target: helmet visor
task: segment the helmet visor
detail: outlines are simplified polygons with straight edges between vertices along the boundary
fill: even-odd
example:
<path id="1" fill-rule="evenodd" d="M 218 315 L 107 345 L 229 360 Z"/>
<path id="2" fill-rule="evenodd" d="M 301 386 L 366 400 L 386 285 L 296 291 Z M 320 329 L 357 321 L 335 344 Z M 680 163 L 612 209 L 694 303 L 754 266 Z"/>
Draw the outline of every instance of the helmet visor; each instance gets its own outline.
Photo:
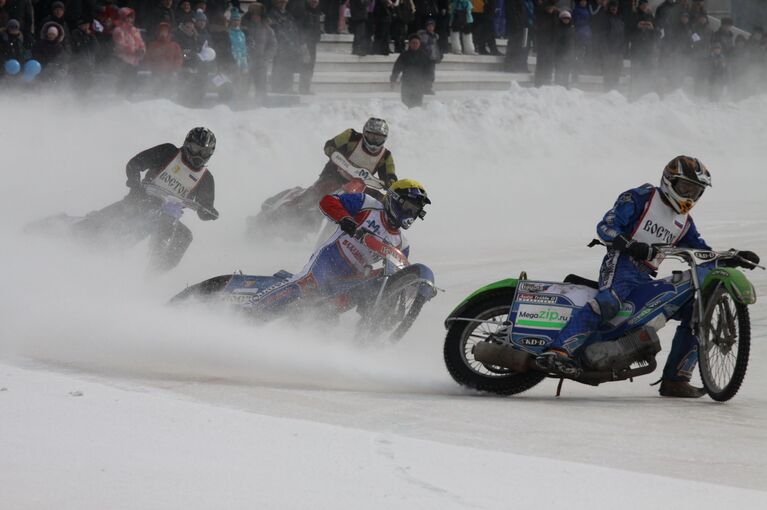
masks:
<path id="1" fill-rule="evenodd" d="M 684 198 L 690 199 L 694 201 L 698 200 L 706 188 L 702 185 L 685 179 L 677 179 L 672 186 L 678 195 Z"/>
<path id="2" fill-rule="evenodd" d="M 194 168 L 200 168 L 206 164 L 212 156 L 214 149 L 213 147 L 199 145 L 195 142 L 192 141 L 185 143 L 183 149 L 185 158 Z"/>
<path id="3" fill-rule="evenodd" d="M 387 136 L 383 134 L 371 132 L 368 131 L 363 134 L 365 141 L 368 146 L 377 148 L 383 146 L 387 138 Z"/>

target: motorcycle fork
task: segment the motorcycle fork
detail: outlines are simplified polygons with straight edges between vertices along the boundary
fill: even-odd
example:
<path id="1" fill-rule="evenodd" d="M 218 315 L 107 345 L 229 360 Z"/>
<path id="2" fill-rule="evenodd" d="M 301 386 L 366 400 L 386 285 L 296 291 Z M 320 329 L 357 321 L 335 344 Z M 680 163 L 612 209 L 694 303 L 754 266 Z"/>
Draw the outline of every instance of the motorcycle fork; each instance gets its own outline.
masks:
<path id="1" fill-rule="evenodd" d="M 382 299 L 383 294 L 387 285 L 390 276 L 386 275 L 385 277 L 384 275 L 383 281 L 380 288 L 372 308 L 376 309 L 380 303 Z"/>

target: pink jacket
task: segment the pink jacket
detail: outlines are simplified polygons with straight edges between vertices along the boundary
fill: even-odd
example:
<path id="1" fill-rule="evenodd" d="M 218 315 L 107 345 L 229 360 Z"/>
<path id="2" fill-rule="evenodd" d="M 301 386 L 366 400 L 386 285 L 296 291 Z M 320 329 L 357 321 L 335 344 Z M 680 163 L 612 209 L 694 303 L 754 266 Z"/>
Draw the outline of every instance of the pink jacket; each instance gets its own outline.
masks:
<path id="1" fill-rule="evenodd" d="M 115 43 L 115 51 L 118 57 L 125 62 L 134 66 L 138 66 L 146 51 L 145 45 L 138 29 L 134 26 L 124 22 L 127 12 L 122 11 L 132 11 L 131 9 L 123 8 L 119 12 L 122 23 L 114 29 L 112 36 Z"/>

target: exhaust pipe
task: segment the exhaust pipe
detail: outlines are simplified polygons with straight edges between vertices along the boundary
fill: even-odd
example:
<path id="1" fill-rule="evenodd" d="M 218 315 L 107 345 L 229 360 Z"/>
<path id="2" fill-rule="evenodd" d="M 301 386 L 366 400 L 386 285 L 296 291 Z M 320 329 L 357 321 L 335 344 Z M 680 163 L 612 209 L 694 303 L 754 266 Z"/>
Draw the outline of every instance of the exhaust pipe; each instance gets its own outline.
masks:
<path id="1" fill-rule="evenodd" d="M 503 367 L 519 373 L 523 373 L 528 371 L 528 365 L 533 356 L 508 346 L 483 341 L 478 343 L 473 347 L 472 352 L 474 359 L 486 365 L 494 365 Z"/>

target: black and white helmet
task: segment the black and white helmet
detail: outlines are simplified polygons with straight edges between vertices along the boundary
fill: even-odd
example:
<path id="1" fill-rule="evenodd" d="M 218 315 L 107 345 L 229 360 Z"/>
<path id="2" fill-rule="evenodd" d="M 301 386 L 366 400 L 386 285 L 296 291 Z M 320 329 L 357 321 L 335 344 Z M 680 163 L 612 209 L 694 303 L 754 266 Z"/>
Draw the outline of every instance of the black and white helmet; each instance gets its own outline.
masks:
<path id="1" fill-rule="evenodd" d="M 680 213 L 686 213 L 690 211 L 703 194 L 706 188 L 712 185 L 711 176 L 707 168 L 697 158 L 681 155 L 670 161 L 664 169 L 660 187 L 661 191 L 674 209 Z"/>
<path id="2" fill-rule="evenodd" d="M 215 151 L 216 143 L 215 135 L 208 129 L 204 127 L 194 127 L 187 135 L 181 149 L 183 159 L 191 168 L 199 169 L 205 166 Z"/>
<path id="3" fill-rule="evenodd" d="M 387 138 L 389 130 L 387 122 L 384 120 L 379 118 L 371 117 L 366 122 L 363 129 L 363 146 L 370 152 L 377 153 L 382 149 Z"/>

